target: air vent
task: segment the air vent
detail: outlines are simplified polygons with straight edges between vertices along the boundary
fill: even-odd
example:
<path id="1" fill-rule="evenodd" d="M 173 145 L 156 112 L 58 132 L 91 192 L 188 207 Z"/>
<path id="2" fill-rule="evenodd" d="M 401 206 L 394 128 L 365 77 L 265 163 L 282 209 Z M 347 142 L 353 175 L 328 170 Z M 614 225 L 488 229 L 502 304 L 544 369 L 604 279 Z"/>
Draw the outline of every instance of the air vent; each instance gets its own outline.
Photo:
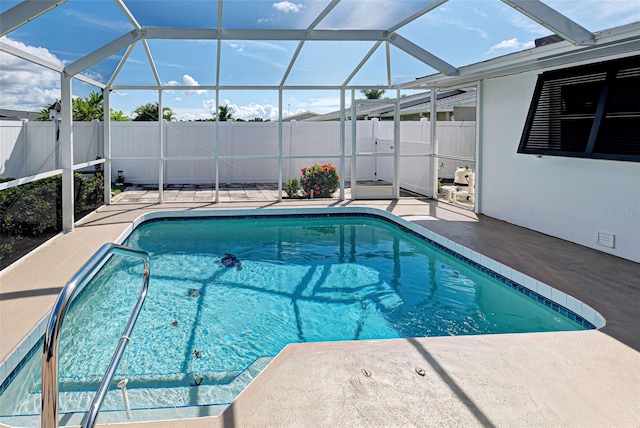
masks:
<path id="1" fill-rule="evenodd" d="M 137 39 L 138 37 L 138 31 L 135 29 L 130 32 L 130 33 L 132 37 L 132 38 Z"/>
<path id="2" fill-rule="evenodd" d="M 145 28 L 140 30 L 141 32 L 141 37 L 145 38 L 146 36 L 147 38 L 147 29 Z"/>
<path id="3" fill-rule="evenodd" d="M 614 248 L 615 246 L 615 235 L 610 233 L 601 231 L 597 231 L 597 244 L 610 248 Z"/>
<path id="4" fill-rule="evenodd" d="M 398 34 L 394 32 L 389 36 L 391 37 L 389 37 L 391 41 L 395 41 L 398 35 Z"/>

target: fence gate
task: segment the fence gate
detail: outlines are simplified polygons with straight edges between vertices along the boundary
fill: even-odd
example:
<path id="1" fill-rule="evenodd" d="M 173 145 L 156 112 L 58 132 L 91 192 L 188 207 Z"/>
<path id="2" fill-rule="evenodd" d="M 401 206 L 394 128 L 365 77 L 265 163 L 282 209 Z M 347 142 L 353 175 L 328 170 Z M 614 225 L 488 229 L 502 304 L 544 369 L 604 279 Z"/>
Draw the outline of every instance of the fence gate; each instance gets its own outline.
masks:
<path id="1" fill-rule="evenodd" d="M 399 192 L 397 168 L 398 162 L 399 120 L 399 101 L 390 101 L 390 108 L 395 108 L 394 127 L 389 129 L 393 131 L 388 135 L 381 133 L 378 118 L 365 122 L 363 127 L 356 127 L 352 120 L 352 136 L 355 140 L 355 185 L 352 185 L 352 192 L 354 199 L 389 199 L 398 198 Z M 372 100 L 379 104 L 380 100 Z"/>

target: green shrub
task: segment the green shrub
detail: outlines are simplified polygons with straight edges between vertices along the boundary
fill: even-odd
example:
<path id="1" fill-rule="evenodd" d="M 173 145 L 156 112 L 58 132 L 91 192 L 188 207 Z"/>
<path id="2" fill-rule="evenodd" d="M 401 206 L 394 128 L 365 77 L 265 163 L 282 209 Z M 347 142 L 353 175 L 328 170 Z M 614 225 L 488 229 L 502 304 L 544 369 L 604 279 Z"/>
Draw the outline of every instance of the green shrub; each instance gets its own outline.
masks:
<path id="1" fill-rule="evenodd" d="M 300 192 L 300 184 L 297 178 L 290 178 L 286 183 L 283 190 L 287 193 L 288 197 L 292 199 L 300 199 L 304 197 Z"/>
<path id="2" fill-rule="evenodd" d="M 56 234 L 62 229 L 62 177 L 58 175 L 0 191 L 0 250 L 0 269 L 7 266 Z M 86 179 L 80 174 L 74 174 L 75 219 L 77 220 L 103 204 L 103 177 L 101 172 L 90 179 Z M 9 181 L 12 179 L 4 179 L 1 181 Z"/>
<path id="3" fill-rule="evenodd" d="M 302 175 L 300 182 L 304 192 L 307 198 L 331 198 L 338 188 L 339 184 L 339 176 L 335 167 L 330 164 L 314 164 L 313 166 L 307 167 L 301 169 Z"/>

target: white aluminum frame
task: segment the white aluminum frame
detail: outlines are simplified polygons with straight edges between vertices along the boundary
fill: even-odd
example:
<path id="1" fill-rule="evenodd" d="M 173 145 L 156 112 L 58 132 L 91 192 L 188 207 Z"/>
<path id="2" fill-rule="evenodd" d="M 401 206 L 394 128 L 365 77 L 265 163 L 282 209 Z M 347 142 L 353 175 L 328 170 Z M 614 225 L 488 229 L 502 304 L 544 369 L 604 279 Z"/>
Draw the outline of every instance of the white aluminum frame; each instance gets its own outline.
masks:
<path id="1" fill-rule="evenodd" d="M 611 55 L 609 48 L 615 48 L 616 53 L 623 55 L 640 50 L 640 23 L 631 24 L 595 34 L 537 0 L 501 0 L 506 4 L 549 29 L 568 41 L 525 51 L 461 68 L 457 68 L 396 33 L 400 28 L 442 5 L 447 0 L 436 0 L 386 30 L 357 29 L 331 30 L 315 29 L 322 21 L 342 0 L 332 0 L 306 30 L 277 29 L 271 30 L 247 29 L 223 29 L 222 24 L 223 0 L 218 0 L 218 27 L 213 29 L 185 28 L 143 28 L 121 0 L 114 1 L 135 28 L 65 67 L 42 59 L 0 41 L 0 50 L 61 73 L 62 103 L 71 101 L 71 79 L 75 78 L 103 90 L 105 105 L 109 106 L 109 92 L 115 89 L 152 89 L 158 91 L 160 110 L 162 116 L 162 94 L 164 90 L 194 89 L 215 90 L 217 102 L 221 90 L 247 90 L 262 89 L 277 90 L 279 94 L 279 119 L 282 120 L 282 90 L 339 89 L 341 96 L 341 136 L 340 171 L 342 175 L 340 197 L 344 198 L 345 91 L 370 88 L 395 89 L 399 95 L 400 89 L 443 88 L 473 84 L 480 88 L 483 79 L 495 77 Z M 298 40 L 298 45 L 278 85 L 250 86 L 221 86 L 219 81 L 220 69 L 220 48 L 222 40 Z M 164 87 L 147 42 L 150 39 L 217 40 L 216 86 L 192 86 Z M 358 64 L 342 85 L 326 86 L 287 86 L 286 82 L 305 42 L 318 40 L 335 41 L 373 41 L 374 45 Z M 72 151 L 73 143 L 70 107 L 62 110 L 61 149 L 63 153 L 64 213 L 64 229 L 73 230 L 73 216 L 72 173 L 74 168 Z M 156 86 L 113 86 L 114 81 L 138 40 L 142 42 L 156 81 Z M 438 71 L 434 75 L 397 85 L 391 83 L 389 45 L 393 45 Z M 66 1 L 54 0 L 26 0 L 0 14 L 0 36 L 9 33 Z M 385 41 L 387 64 L 387 84 L 383 86 L 352 86 L 348 84 L 379 47 Z M 107 83 L 103 84 L 81 74 L 84 70 L 124 49 L 125 54 Z M 109 110 L 105 109 L 105 160 L 95 163 L 105 163 L 105 200 L 110 179 L 111 164 Z M 216 128 L 216 201 L 219 201 L 219 161 L 228 158 L 219 156 L 219 121 Z M 279 188 L 282 183 L 282 160 L 296 156 L 282 156 L 282 132 L 280 128 L 279 135 Z M 159 179 L 162 186 L 162 167 L 165 161 L 175 160 L 160 152 L 159 161 L 161 170 Z M 10 187 L 43 176 L 39 175 L 3 184 Z M 435 127 L 432 122 L 432 156 L 436 154 Z M 163 150 L 164 144 L 162 134 L 158 145 Z"/>

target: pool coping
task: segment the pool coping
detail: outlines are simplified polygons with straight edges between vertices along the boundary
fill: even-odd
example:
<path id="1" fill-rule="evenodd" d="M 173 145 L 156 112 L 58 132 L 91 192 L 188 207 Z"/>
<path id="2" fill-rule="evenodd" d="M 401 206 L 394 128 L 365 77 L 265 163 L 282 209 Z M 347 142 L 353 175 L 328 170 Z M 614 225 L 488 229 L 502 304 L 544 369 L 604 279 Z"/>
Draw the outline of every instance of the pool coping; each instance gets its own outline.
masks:
<path id="1" fill-rule="evenodd" d="M 477 265 L 495 274 L 495 278 L 506 284 L 505 280 L 516 285 L 515 289 L 521 292 L 526 290 L 544 299 L 543 303 L 553 309 L 547 302 L 569 310 L 585 319 L 599 329 L 606 325 L 606 319 L 596 310 L 572 296 L 547 284 L 537 280 L 428 229 L 382 209 L 370 207 L 342 207 L 302 208 L 266 208 L 210 210 L 166 210 L 143 213 L 130 223 L 114 242 L 121 245 L 134 229 L 144 222 L 151 220 L 178 218 L 245 217 L 287 216 L 294 217 L 308 215 L 369 215 L 385 219 L 401 226 L 425 238 L 451 255 L 459 254 L 459 259 L 473 265 Z M 20 343 L 14 348 L 0 365 L 0 392 L 1 394 L 20 369 L 19 365 L 38 343 L 45 331 L 48 318 L 48 312 Z"/>

